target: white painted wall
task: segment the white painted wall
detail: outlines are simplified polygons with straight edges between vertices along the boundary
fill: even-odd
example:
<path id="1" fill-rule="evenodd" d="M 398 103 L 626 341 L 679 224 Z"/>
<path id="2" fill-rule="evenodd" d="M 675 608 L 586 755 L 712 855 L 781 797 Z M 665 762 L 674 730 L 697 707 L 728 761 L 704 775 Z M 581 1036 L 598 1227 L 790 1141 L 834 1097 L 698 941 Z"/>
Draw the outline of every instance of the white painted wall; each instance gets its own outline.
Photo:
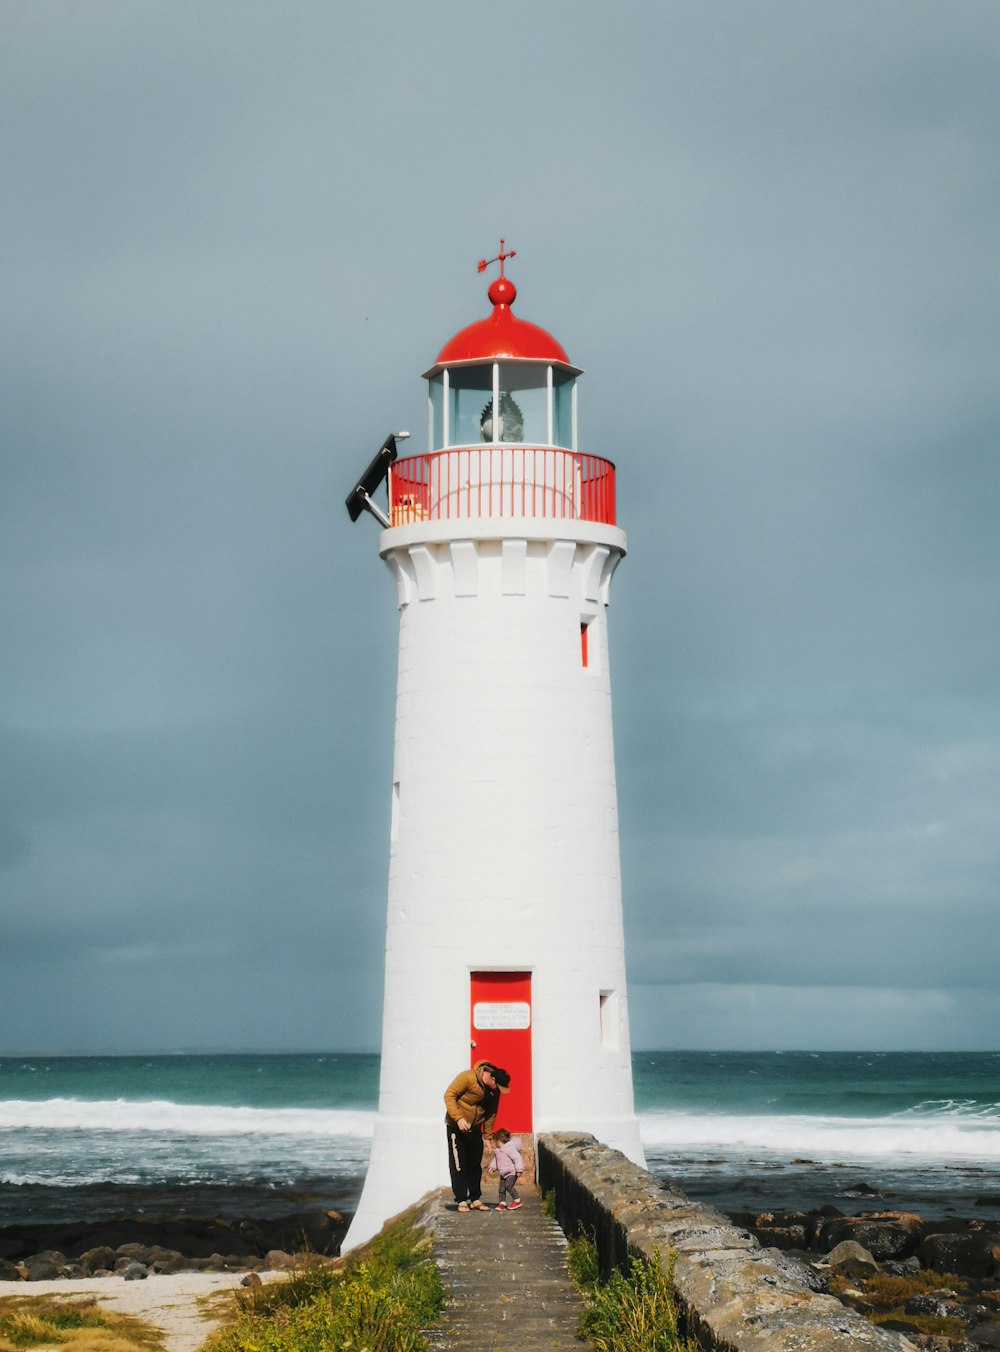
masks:
<path id="1" fill-rule="evenodd" d="M 401 611 L 388 906 L 380 1099 L 369 1176 L 344 1249 L 365 1242 L 385 1221 L 430 1189 L 448 1183 L 442 1092 L 469 1063 L 469 973 L 486 969 L 532 971 L 534 1130 L 585 1130 L 644 1164 L 633 1104 L 625 974 L 606 612 L 610 579 L 626 548 L 623 531 L 586 521 L 468 520 L 419 523 L 385 530 L 379 550 L 395 576 Z M 581 664 L 580 621 L 590 621 L 588 668 Z M 499 941 L 493 918 L 503 915 L 511 933 Z M 601 992 L 615 992 L 606 1005 L 602 1037 Z"/>

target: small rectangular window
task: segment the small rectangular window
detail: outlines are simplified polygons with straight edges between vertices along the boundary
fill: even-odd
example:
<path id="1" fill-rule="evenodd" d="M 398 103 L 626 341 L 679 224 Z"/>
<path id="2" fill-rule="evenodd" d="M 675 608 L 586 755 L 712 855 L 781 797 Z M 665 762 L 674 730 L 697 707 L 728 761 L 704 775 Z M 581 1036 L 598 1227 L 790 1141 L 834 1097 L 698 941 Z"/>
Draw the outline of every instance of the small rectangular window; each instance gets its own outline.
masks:
<path id="1" fill-rule="evenodd" d="M 604 1049 L 614 1051 L 619 1050 L 619 1039 L 618 996 L 617 991 L 600 991 L 600 1018 L 601 1044 Z"/>
<path id="2" fill-rule="evenodd" d="M 589 643 L 588 638 L 589 622 L 581 622 L 580 626 L 581 644 L 581 664 L 585 669 L 589 664 Z"/>

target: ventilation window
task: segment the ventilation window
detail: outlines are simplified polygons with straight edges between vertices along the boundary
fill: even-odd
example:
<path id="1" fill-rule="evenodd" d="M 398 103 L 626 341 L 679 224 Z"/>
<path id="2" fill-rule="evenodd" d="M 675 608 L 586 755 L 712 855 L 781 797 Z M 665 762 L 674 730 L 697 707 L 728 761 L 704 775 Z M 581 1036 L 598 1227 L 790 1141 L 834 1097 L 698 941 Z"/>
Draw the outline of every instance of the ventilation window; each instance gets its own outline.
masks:
<path id="1" fill-rule="evenodd" d="M 589 622 L 581 622 L 580 626 L 581 648 L 581 665 L 586 669 L 589 665 L 589 643 L 588 638 Z"/>

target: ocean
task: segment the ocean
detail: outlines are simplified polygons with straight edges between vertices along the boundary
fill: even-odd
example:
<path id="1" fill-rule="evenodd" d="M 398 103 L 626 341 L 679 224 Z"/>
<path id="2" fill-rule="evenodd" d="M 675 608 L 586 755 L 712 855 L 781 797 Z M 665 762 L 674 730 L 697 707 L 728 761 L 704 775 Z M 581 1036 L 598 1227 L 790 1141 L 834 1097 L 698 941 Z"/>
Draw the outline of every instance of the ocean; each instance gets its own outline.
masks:
<path id="1" fill-rule="evenodd" d="M 311 1204 L 350 1212 L 357 1202 L 367 1162 L 378 1087 L 378 1056 L 334 1054 L 0 1058 L 0 1224 L 63 1223 L 113 1216 L 282 1216 Z M 650 1170 L 726 1212 L 837 1206 L 843 1211 L 905 1208 L 932 1218 L 956 1216 L 1000 1217 L 1000 1053 L 808 1053 L 639 1052 L 633 1056 L 637 1113 Z"/>

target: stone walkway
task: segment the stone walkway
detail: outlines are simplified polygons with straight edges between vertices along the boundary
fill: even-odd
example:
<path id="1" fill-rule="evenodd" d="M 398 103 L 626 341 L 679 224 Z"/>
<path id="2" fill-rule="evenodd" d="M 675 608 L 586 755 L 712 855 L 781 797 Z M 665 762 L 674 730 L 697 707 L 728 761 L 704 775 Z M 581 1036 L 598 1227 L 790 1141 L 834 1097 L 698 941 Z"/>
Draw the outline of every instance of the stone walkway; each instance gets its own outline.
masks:
<path id="1" fill-rule="evenodd" d="M 484 1352 L 578 1352 L 587 1346 L 576 1335 L 582 1303 L 566 1269 L 566 1241 L 558 1224 L 544 1215 L 537 1191 L 519 1184 L 524 1205 L 518 1211 L 458 1214 L 449 1192 L 437 1211 L 434 1226 L 434 1252 L 449 1299 L 440 1324 L 425 1334 L 436 1352 L 466 1349 Z M 495 1180 L 489 1191 L 495 1197 Z"/>

